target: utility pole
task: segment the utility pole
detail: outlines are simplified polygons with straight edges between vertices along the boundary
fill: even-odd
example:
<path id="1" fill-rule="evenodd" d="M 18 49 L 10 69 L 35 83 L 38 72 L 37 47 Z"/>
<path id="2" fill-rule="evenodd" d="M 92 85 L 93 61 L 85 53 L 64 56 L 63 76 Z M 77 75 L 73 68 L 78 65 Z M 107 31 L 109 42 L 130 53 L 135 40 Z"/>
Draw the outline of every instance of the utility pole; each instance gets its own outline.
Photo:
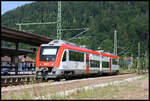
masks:
<path id="1" fill-rule="evenodd" d="M 145 63 L 144 67 L 145 65 L 145 71 L 146 73 L 147 65 L 147 51 L 145 51 L 145 56 L 144 57 Z"/>
<path id="2" fill-rule="evenodd" d="M 57 40 L 61 40 L 61 1 L 58 1 L 58 7 L 57 20 Z"/>
<path id="3" fill-rule="evenodd" d="M 140 41 L 138 44 L 138 66 L 137 64 L 138 74 L 140 71 Z"/>
<path id="4" fill-rule="evenodd" d="M 69 30 L 86 30 L 73 37 L 68 40 L 69 41 L 75 38 L 80 35 L 89 30 L 89 28 L 83 28 L 69 29 L 62 29 L 61 22 L 61 1 L 58 1 L 58 7 L 57 20 L 57 40 L 61 40 L 62 38 L 62 34 L 61 36 L 62 32 L 62 31 Z"/>
<path id="5" fill-rule="evenodd" d="M 117 33 L 115 29 L 114 34 L 114 54 L 117 55 Z"/>
<path id="6" fill-rule="evenodd" d="M 130 71 L 133 66 L 133 54 L 131 54 L 131 59 L 132 57 L 131 62 L 131 66 Z"/>

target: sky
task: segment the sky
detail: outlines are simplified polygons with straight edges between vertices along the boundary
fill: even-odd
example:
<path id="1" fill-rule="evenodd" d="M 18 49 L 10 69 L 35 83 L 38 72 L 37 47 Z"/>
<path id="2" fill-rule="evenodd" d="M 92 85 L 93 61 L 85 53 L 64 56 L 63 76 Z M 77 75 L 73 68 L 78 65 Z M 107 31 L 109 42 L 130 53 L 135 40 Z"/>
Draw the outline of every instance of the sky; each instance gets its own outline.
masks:
<path id="1" fill-rule="evenodd" d="M 1 15 L 10 10 L 12 10 L 20 6 L 30 3 L 34 2 L 32 1 L 1 1 Z"/>

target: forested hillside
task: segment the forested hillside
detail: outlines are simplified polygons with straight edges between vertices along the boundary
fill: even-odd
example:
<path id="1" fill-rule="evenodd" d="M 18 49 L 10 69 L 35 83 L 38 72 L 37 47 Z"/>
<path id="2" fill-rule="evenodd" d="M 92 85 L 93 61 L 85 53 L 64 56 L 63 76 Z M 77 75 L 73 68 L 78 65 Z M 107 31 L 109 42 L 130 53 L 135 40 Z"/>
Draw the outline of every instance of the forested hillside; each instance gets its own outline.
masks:
<path id="1" fill-rule="evenodd" d="M 80 35 L 80 37 L 87 36 L 87 38 L 79 39 L 74 39 L 70 41 L 81 45 L 85 45 L 89 48 L 94 50 L 98 50 L 98 47 L 106 51 L 113 52 L 114 33 L 115 27 L 117 31 L 117 38 L 118 54 L 123 55 L 127 52 L 132 52 L 133 56 L 137 56 L 138 42 L 140 42 L 141 50 L 141 54 L 144 54 L 146 50 L 149 51 L 149 2 L 135 1 L 113 1 L 115 2 L 109 1 L 93 1 L 95 2 L 87 1 L 62 1 L 62 28 L 72 29 L 79 28 L 89 28 L 89 31 L 85 32 L 85 33 Z M 15 23 L 20 23 L 43 22 L 53 22 L 57 21 L 57 1 L 52 1 L 46 2 L 40 1 L 42 2 L 34 2 L 17 8 L 2 15 L 1 16 L 1 25 L 10 27 L 18 29 L 18 26 L 15 25 Z M 22 30 L 33 30 L 33 34 L 34 33 L 47 36 L 56 39 L 57 32 L 56 28 L 57 24 L 52 24 L 50 25 L 38 25 L 22 26 Z M 82 31 L 62 31 L 62 39 L 67 40 L 72 37 L 80 33 Z M 26 47 L 23 44 L 22 47 Z M 130 53 L 126 55 L 131 55 Z"/>

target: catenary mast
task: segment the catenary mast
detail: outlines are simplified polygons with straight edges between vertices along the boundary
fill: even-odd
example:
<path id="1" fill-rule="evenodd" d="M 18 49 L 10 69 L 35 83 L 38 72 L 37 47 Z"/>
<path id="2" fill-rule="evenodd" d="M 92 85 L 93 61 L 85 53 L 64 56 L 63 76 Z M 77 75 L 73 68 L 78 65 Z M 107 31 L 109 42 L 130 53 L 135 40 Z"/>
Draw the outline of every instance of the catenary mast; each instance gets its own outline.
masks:
<path id="1" fill-rule="evenodd" d="M 58 7 L 57 20 L 57 40 L 61 40 L 61 1 L 58 1 Z"/>

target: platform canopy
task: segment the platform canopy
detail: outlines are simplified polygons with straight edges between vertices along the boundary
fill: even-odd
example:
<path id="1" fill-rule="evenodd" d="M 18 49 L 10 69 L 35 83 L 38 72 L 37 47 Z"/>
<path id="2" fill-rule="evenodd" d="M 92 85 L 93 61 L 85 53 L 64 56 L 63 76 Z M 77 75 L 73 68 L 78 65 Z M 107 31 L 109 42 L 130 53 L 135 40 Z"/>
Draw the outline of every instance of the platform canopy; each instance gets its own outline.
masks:
<path id="1" fill-rule="evenodd" d="M 11 56 L 16 55 L 16 49 L 14 48 L 1 46 L 1 56 Z M 35 53 L 35 51 L 33 50 L 22 49 L 18 49 L 18 55 L 25 55 L 29 53 Z"/>
<path id="2" fill-rule="evenodd" d="M 21 31 L 17 29 L 14 29 L 2 26 L 1 29 L 1 40 L 12 42 L 23 43 L 28 44 L 34 46 L 38 46 L 38 48 L 41 44 L 45 44 L 48 43 L 54 39 L 50 38 L 40 35 L 31 33 L 32 32 L 27 32 Z"/>
<path id="3" fill-rule="evenodd" d="M 19 62 L 17 57 L 19 56 L 17 55 L 24 55 L 28 53 L 35 53 L 35 50 L 19 49 L 19 43 L 23 43 L 28 44 L 32 46 L 37 46 L 38 48 L 41 44 L 45 44 L 48 43 L 54 39 L 52 39 L 41 35 L 30 33 L 32 32 L 26 32 L 16 29 L 9 28 L 4 26 L 2 26 L 1 29 L 1 40 L 15 43 L 16 47 L 15 48 L 9 47 L 2 47 L 1 45 L 1 56 L 7 56 L 14 57 L 14 60 L 16 60 L 16 62 L 13 62 L 16 64 L 15 71 L 16 76 L 18 73 L 18 62 Z"/>

